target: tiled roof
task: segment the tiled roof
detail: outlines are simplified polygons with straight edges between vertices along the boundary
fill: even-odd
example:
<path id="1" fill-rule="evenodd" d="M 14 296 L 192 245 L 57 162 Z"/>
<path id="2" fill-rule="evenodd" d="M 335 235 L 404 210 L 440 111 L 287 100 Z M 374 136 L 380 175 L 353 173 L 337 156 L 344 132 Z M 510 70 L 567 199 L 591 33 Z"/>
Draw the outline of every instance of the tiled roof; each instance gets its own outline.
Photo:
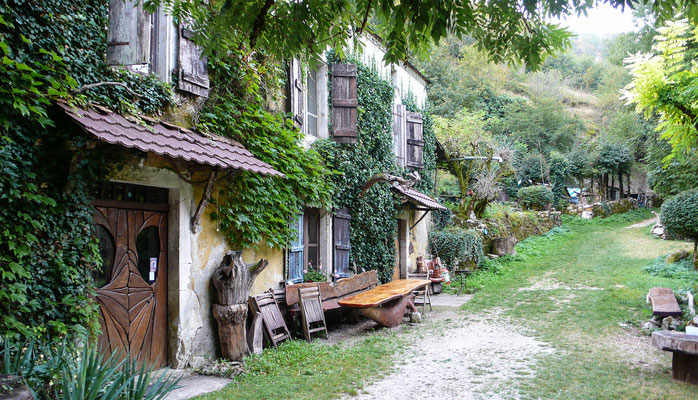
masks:
<path id="1" fill-rule="evenodd" d="M 285 176 L 267 164 L 257 159 L 239 143 L 232 140 L 215 135 L 206 135 L 167 123 L 154 121 L 146 125 L 132 121 L 117 113 L 106 111 L 98 111 L 72 107 L 64 103 L 59 103 L 65 112 L 87 132 L 106 142 L 174 158 L 181 159 L 195 163 L 228 169 L 238 169 L 273 176 Z M 151 120 L 143 118 L 146 122 Z"/>
<path id="2" fill-rule="evenodd" d="M 445 207 L 438 203 L 430 197 L 418 191 L 411 188 L 406 188 L 397 184 L 396 186 L 392 186 L 392 190 L 401 195 L 406 202 L 409 202 L 417 205 L 423 207 L 433 210 L 446 209 Z"/>

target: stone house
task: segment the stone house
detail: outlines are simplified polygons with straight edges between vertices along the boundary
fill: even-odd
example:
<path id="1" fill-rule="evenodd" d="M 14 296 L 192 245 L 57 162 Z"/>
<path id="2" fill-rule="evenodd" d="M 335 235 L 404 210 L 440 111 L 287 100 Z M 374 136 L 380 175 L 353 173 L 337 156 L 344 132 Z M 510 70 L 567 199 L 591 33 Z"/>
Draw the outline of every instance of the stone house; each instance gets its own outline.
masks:
<path id="1" fill-rule="evenodd" d="M 78 110 L 64 106 L 65 113 L 81 128 L 101 141 L 139 150 L 140 157 L 112 174 L 94 203 L 100 251 L 105 264 L 102 273 L 96 275 L 103 344 L 113 347 L 126 347 L 175 368 L 198 366 L 218 353 L 217 329 L 211 313 L 213 292 L 210 279 L 223 256 L 231 247 L 208 216 L 213 209 L 208 200 L 215 184 L 216 171 L 241 169 L 271 176 L 280 174 L 233 140 L 199 133 L 167 123 L 147 120 L 150 129 L 131 119 L 99 108 Z M 110 4 L 107 63 L 139 73 L 152 74 L 171 84 L 176 76 L 176 100 L 183 115 L 205 100 L 210 88 L 206 64 L 185 23 L 179 26 L 162 10 L 150 15 L 133 1 L 113 0 Z M 349 264 L 351 216 L 342 210 L 328 210 L 308 207 L 289 219 L 297 226 L 298 237 L 284 249 L 271 249 L 261 243 L 258 250 L 243 250 L 243 258 L 247 263 L 267 258 L 269 265 L 254 282 L 252 294 L 303 280 L 303 270 L 307 265 L 322 266 L 327 278 L 349 276 Z M 289 63 L 287 107 L 304 136 L 305 145 L 326 137 L 349 142 L 356 136 L 356 69 L 345 65 L 343 70 L 330 71 L 326 63 L 305 71 L 297 59 Z M 422 108 L 425 103 L 428 80 L 410 64 L 384 65 L 382 59 L 385 52 L 378 37 L 366 34 L 361 39 L 364 50 L 360 57 L 364 63 L 374 65 L 396 88 L 393 112 L 396 164 L 418 171 L 422 166 L 421 115 L 407 112 L 402 102 L 410 94 Z M 415 268 L 417 256 L 427 254 L 428 211 L 438 206 L 430 197 L 410 189 L 396 192 L 406 205 L 399 215 L 398 250 L 394 277 L 404 277 L 407 271 Z M 342 86 L 346 91 L 334 90 L 330 100 L 328 88 L 331 79 L 335 88 Z M 206 178 L 195 182 L 193 176 Z"/>

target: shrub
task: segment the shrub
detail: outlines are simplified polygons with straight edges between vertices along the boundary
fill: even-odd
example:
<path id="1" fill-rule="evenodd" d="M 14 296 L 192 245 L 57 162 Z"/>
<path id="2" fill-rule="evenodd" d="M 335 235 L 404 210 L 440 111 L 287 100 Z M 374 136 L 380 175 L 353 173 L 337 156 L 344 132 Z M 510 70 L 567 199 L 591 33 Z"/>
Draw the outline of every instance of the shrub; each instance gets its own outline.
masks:
<path id="1" fill-rule="evenodd" d="M 527 209 L 542 210 L 547 205 L 551 203 L 554 199 L 554 195 L 550 189 L 541 185 L 534 186 L 530 186 L 519 189 L 518 194 L 519 202 L 523 208 Z"/>
<path id="2" fill-rule="evenodd" d="M 476 232 L 460 229 L 446 229 L 448 230 L 434 231 L 429 234 L 429 247 L 432 254 L 440 257 L 442 261 L 450 270 L 459 269 L 462 267 L 474 267 L 479 266 L 484 257 L 482 246 L 482 239 Z"/>
<path id="3" fill-rule="evenodd" d="M 441 230 L 448 226 L 451 222 L 453 217 L 453 212 L 448 208 L 442 210 L 436 210 L 432 211 L 432 221 L 434 226 L 434 230 Z"/>
<path id="4" fill-rule="evenodd" d="M 694 264 L 698 263 L 698 255 L 696 251 L 698 248 L 698 188 L 680 193 L 663 204 L 661 210 L 661 219 L 667 230 L 675 234 L 689 238 L 694 241 Z"/>

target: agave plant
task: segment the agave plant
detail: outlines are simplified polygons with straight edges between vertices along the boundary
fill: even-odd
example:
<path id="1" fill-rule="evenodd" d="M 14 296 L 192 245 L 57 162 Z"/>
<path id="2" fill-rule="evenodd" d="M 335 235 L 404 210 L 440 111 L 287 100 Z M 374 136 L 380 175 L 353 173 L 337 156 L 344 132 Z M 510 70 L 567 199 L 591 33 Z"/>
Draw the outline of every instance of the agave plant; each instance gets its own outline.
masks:
<path id="1" fill-rule="evenodd" d="M 19 375 L 30 388 L 36 399 L 57 400 L 161 400 L 178 386 L 179 378 L 169 377 L 165 371 L 154 373 L 147 363 L 119 352 L 113 352 L 108 356 L 99 350 L 97 345 L 86 338 L 81 341 L 82 345 L 80 350 L 76 352 L 74 344 L 65 339 L 58 344 L 37 344 L 36 340 L 31 340 L 22 345 L 18 345 L 5 338 L 0 355 L 2 359 L 2 374 Z"/>

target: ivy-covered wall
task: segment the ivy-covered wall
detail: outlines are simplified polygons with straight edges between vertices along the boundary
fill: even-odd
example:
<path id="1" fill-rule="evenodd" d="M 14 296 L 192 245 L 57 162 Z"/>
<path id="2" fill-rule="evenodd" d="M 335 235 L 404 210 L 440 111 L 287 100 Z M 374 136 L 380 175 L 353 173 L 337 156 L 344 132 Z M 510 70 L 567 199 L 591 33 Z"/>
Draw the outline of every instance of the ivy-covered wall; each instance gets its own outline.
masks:
<path id="1" fill-rule="evenodd" d="M 350 232 L 351 248 L 350 263 L 358 268 L 377 270 L 381 283 L 392 280 L 396 259 L 397 215 L 402 208 L 400 201 L 390 190 L 387 185 L 375 185 L 363 196 L 358 195 L 367 180 L 375 174 L 384 173 L 403 175 L 407 172 L 396 165 L 393 140 L 392 111 L 394 96 L 394 88 L 390 82 L 382 78 L 375 67 L 365 65 L 356 56 L 348 56 L 341 61 L 334 52 L 329 52 L 327 56 L 329 71 L 335 62 L 357 63 L 358 131 L 356 144 L 337 144 L 330 139 L 316 141 L 313 145 L 324 157 L 329 167 L 336 171 L 332 178 L 336 189 L 333 201 L 336 208 L 348 207 L 351 215 Z M 425 167 L 420 173 L 423 180 L 417 187 L 427 193 L 433 192 L 433 172 L 435 168 L 435 139 L 428 115 L 425 119 L 424 133 L 425 139 L 424 159 Z M 407 103 L 409 109 L 417 111 L 413 103 Z"/>
<path id="2" fill-rule="evenodd" d="M 105 177 L 109 169 L 128 156 L 128 152 L 106 145 L 96 144 L 68 122 L 51 104 L 58 98 L 79 102 L 91 100 L 116 109 L 139 109 L 152 113 L 170 104 L 171 90 L 154 79 L 108 68 L 104 62 L 106 47 L 106 26 L 108 19 L 108 0 L 73 1 L 69 0 L 0 0 L 0 51 L 3 57 L 0 73 L 0 174 L 0 294 L 0 336 L 57 336 L 69 331 L 97 329 L 95 306 L 90 299 L 91 287 L 90 270 L 100 264 L 92 231 L 92 210 L 88 203 L 94 189 Z M 112 85 L 83 90 L 82 85 L 105 81 L 125 83 L 131 91 L 121 86 Z"/>

